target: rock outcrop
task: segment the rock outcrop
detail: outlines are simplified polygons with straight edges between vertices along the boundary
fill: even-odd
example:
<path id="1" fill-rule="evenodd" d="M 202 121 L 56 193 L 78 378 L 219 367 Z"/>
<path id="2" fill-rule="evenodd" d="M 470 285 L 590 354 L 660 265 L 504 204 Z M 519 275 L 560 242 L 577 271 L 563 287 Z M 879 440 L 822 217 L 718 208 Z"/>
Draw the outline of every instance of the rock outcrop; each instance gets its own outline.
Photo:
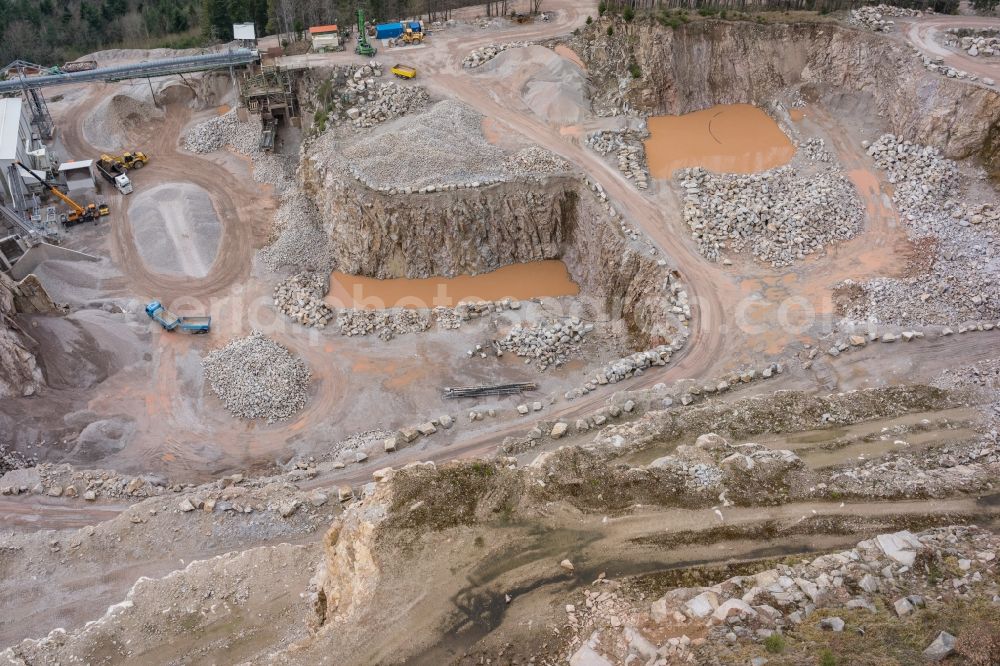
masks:
<path id="1" fill-rule="evenodd" d="M 30 340 L 23 333 L 15 322 L 13 317 L 19 312 L 33 313 L 51 311 L 56 309 L 35 276 L 28 276 L 20 285 L 4 274 L 0 274 L 0 398 L 33 395 L 40 389 L 44 382 L 41 370 L 37 364 Z"/>

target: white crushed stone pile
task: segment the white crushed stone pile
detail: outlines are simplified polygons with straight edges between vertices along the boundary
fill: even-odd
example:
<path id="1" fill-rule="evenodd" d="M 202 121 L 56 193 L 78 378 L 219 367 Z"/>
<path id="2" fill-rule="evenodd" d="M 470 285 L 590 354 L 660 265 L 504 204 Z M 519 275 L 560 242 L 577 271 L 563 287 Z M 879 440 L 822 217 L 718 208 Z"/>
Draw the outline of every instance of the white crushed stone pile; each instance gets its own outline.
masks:
<path id="1" fill-rule="evenodd" d="M 547 326 L 544 321 L 536 325 L 527 325 L 517 324 L 502 338 L 496 341 L 500 349 L 513 352 L 520 357 L 526 357 L 526 364 L 534 360 L 539 370 L 544 370 L 551 365 L 558 367 L 567 361 L 571 354 L 578 352 L 584 336 L 593 330 L 593 324 L 585 324 L 578 318 L 573 317 Z"/>
<path id="2" fill-rule="evenodd" d="M 304 271 L 329 272 L 333 266 L 333 259 L 329 244 L 329 237 L 323 230 L 319 222 L 319 214 L 314 203 L 297 189 L 292 189 L 284 198 L 274 217 L 272 229 L 273 243 L 260 251 L 260 257 L 264 264 L 273 270 L 289 267 Z"/>
<path id="3" fill-rule="evenodd" d="M 845 317 L 857 321 L 870 320 L 893 325 L 932 324 L 959 326 L 962 322 L 1000 319 L 1000 211 L 993 201 L 979 202 L 971 200 L 961 192 L 958 165 L 942 156 L 937 149 L 910 143 L 887 133 L 867 148 L 877 167 L 886 171 L 889 182 L 895 185 L 893 201 L 904 221 L 907 235 L 926 256 L 922 261 L 928 265 L 920 274 L 900 279 L 878 278 L 862 283 L 863 295 L 846 309 Z M 844 286 L 855 284 L 846 280 Z"/>
<path id="4" fill-rule="evenodd" d="M 860 229 L 863 219 L 863 208 L 853 185 L 848 179 L 831 169 L 809 176 L 798 175 L 791 167 L 786 166 L 760 174 L 740 175 L 713 174 L 701 168 L 686 169 L 678 172 L 680 184 L 685 193 L 684 217 L 703 255 L 717 261 L 725 248 L 736 252 L 749 251 L 758 259 L 777 267 L 784 266 L 824 248 L 827 244 L 852 238 Z"/>
<path id="5" fill-rule="evenodd" d="M 261 130 L 260 120 L 254 116 L 247 122 L 240 122 L 234 109 L 224 114 L 193 126 L 184 137 L 184 148 L 195 153 L 208 153 L 218 151 L 227 146 L 237 153 L 248 156 L 252 156 L 258 153 Z"/>
<path id="6" fill-rule="evenodd" d="M 468 68 L 476 68 L 495 58 L 498 54 L 509 49 L 516 48 L 522 48 L 530 45 L 530 42 L 524 41 L 518 41 L 499 44 L 491 44 L 471 51 L 463 60 L 463 67 Z"/>
<path id="7" fill-rule="evenodd" d="M 253 167 L 252 176 L 254 181 L 275 186 L 277 192 L 282 193 L 294 186 L 294 176 L 298 157 L 261 152 L 253 155 Z"/>
<path id="8" fill-rule="evenodd" d="M 368 335 L 376 333 L 380 339 L 387 341 L 393 339 L 396 335 L 420 332 L 427 330 L 431 323 L 430 311 L 400 308 L 382 310 L 344 309 L 338 311 L 337 318 L 341 334 L 348 336 Z"/>
<path id="9" fill-rule="evenodd" d="M 329 288 L 329 273 L 301 273 L 292 276 L 281 282 L 274 288 L 273 297 L 275 305 L 282 313 L 303 326 L 324 328 L 334 316 L 333 310 L 322 300 Z"/>
<path id="10" fill-rule="evenodd" d="M 861 7 L 851 11 L 850 22 L 872 31 L 879 32 L 892 32 L 895 28 L 895 22 L 890 19 L 894 17 L 918 17 L 922 15 L 922 11 L 881 4 L 874 6 Z"/>
<path id="11" fill-rule="evenodd" d="M 800 147 L 807 159 L 822 162 L 832 162 L 834 159 L 833 155 L 825 147 L 825 140 L 818 137 L 811 137 L 804 142 Z"/>
<path id="12" fill-rule="evenodd" d="M 506 158 L 502 168 L 503 174 L 508 179 L 515 179 L 524 177 L 548 175 L 568 172 L 572 166 L 565 160 L 551 152 L 538 146 L 530 146 L 520 150 Z"/>
<path id="13" fill-rule="evenodd" d="M 471 186 L 478 186 L 482 181 L 499 179 L 505 154 L 503 150 L 487 142 L 482 132 L 482 116 L 468 107 L 456 101 L 447 100 L 438 103 L 403 126 L 391 132 L 369 135 L 343 150 L 343 155 L 351 165 L 355 175 L 369 186 L 378 189 L 387 187 L 414 190 L 443 183 L 467 183 Z"/>
<path id="14" fill-rule="evenodd" d="M 649 175 L 643 140 L 643 136 L 636 132 L 624 130 L 606 130 L 590 134 L 585 141 L 585 144 L 603 156 L 613 152 L 617 155 L 619 170 L 629 179 L 635 181 L 638 189 L 648 189 Z"/>
<path id="15" fill-rule="evenodd" d="M 255 329 L 248 337 L 233 339 L 225 346 L 209 353 L 203 360 L 204 371 L 214 393 L 220 398 L 231 413 L 243 419 L 266 419 L 268 423 L 287 418 L 305 406 L 311 373 L 304 361 L 294 356 L 285 348 Z"/>
<path id="16" fill-rule="evenodd" d="M 330 142 L 323 142 L 316 147 L 318 158 L 325 161 L 344 160 L 352 176 L 370 188 L 392 193 L 422 193 L 480 187 L 508 180 L 562 173 L 572 168 L 565 160 L 540 147 L 532 145 L 511 154 L 488 142 L 482 131 L 483 116 L 458 101 L 446 100 L 437 103 L 402 126 L 365 136 L 346 147 Z"/>

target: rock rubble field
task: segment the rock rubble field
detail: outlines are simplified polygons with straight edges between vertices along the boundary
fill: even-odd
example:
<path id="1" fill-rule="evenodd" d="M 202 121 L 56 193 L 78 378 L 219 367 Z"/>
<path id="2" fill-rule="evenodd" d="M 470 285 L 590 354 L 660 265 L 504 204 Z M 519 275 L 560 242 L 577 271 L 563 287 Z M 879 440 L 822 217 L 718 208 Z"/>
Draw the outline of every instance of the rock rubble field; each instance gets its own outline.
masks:
<path id="1" fill-rule="evenodd" d="M 1000 270 L 996 258 L 1000 252 L 1000 213 L 995 202 L 962 196 L 959 169 L 954 162 L 943 157 L 939 150 L 898 139 L 895 135 L 885 134 L 867 148 L 877 167 L 885 171 L 889 182 L 894 185 L 893 202 L 903 219 L 907 235 L 917 247 L 925 247 L 916 274 L 903 279 L 879 278 L 862 283 L 863 294 L 845 312 L 848 318 L 895 324 L 912 323 L 956 325 L 968 321 L 996 320 L 1000 317 Z"/>
<path id="2" fill-rule="evenodd" d="M 740 175 L 718 175 L 699 168 L 678 171 L 677 178 L 684 195 L 684 218 L 703 255 L 712 260 L 721 260 L 726 251 L 749 252 L 757 259 L 776 267 L 785 266 L 821 250 L 828 244 L 853 238 L 861 228 L 863 208 L 852 183 L 837 171 L 829 169 L 812 176 L 805 176 L 786 166 L 762 174 Z"/>
<path id="3" fill-rule="evenodd" d="M 213 391 L 232 414 L 245 419 L 261 419 L 271 423 L 290 417 L 305 406 L 311 373 L 303 360 L 294 356 L 284 347 L 257 331 L 253 331 L 248 337 L 231 339 L 226 345 L 207 354 L 203 360 L 204 373 Z"/>

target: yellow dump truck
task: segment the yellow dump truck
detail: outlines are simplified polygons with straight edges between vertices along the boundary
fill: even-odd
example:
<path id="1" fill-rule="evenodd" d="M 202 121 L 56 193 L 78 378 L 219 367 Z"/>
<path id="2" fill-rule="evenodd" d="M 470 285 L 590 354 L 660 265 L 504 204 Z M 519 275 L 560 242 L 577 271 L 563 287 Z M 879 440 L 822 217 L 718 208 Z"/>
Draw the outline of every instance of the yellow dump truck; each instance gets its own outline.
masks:
<path id="1" fill-rule="evenodd" d="M 397 77 L 407 79 L 413 79 L 416 75 L 416 69 L 412 67 L 400 64 L 396 64 L 391 68 L 391 72 Z"/>

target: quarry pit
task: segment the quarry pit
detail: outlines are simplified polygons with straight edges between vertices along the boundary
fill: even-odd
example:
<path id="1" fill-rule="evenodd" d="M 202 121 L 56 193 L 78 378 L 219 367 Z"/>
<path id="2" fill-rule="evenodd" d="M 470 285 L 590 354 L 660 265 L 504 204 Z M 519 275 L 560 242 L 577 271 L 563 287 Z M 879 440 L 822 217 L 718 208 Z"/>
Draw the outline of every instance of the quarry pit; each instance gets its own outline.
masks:
<path id="1" fill-rule="evenodd" d="M 274 56 L 239 73 L 223 69 L 133 82 L 66 83 L 46 92 L 57 132 L 47 149 L 73 158 L 139 149 L 151 156 L 126 195 L 101 182 L 110 215 L 32 247 L 0 279 L 0 512 L 3 516 L 0 648 L 11 663 L 370 663 L 721 664 L 914 662 L 945 650 L 946 663 L 979 663 L 986 635 L 999 635 L 997 477 L 1000 472 L 1000 206 L 1000 94 L 989 69 L 940 30 L 987 30 L 999 20 L 871 8 L 829 12 L 646 11 L 555 1 L 530 22 L 480 16 L 469 6 L 414 46 Z M 296 112 L 278 121 L 273 148 L 263 140 L 269 126 L 245 92 L 270 76 L 286 77 Z M 115 50 L 108 62 L 144 61 L 175 54 Z M 182 324 L 170 331 L 146 308 L 154 300 Z M 391 79 L 396 57 L 418 70 L 416 79 Z M 182 327 L 208 315 L 212 326 L 204 336 Z"/>

